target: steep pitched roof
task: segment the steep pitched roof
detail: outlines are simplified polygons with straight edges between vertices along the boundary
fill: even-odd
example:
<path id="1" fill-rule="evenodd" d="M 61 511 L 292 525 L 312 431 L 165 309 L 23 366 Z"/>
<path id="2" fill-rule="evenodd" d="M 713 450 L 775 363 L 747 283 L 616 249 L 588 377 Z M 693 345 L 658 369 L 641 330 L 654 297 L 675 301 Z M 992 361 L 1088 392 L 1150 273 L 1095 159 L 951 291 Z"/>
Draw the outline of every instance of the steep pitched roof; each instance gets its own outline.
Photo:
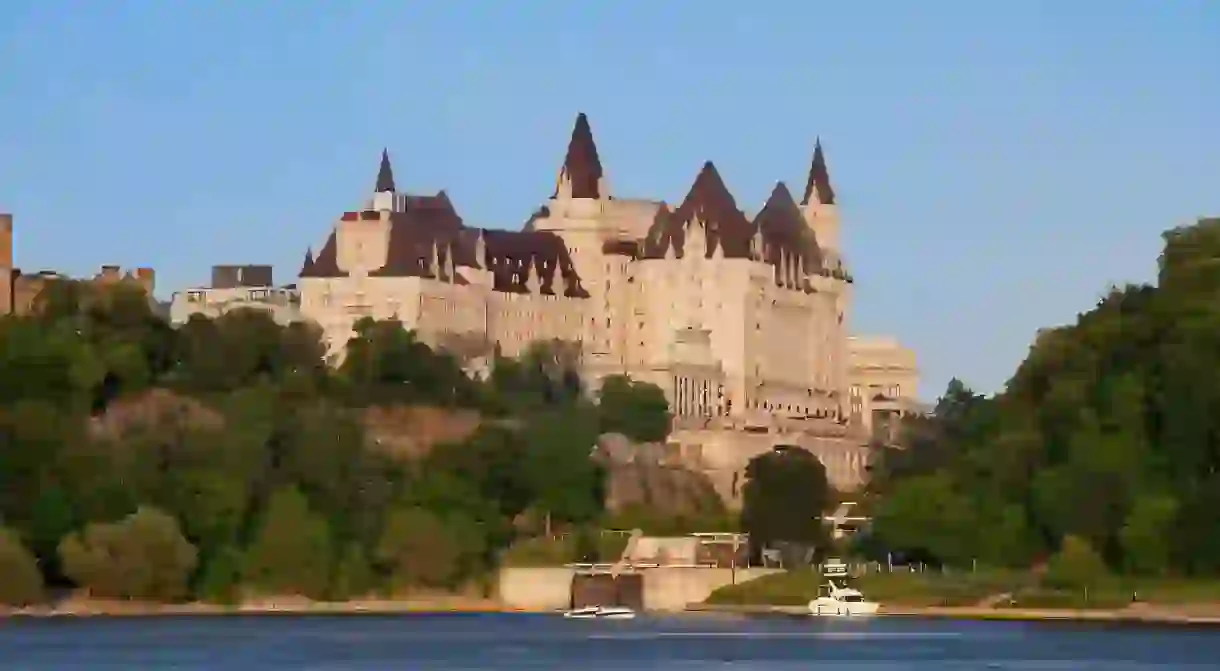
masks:
<path id="1" fill-rule="evenodd" d="M 671 213 L 664 207 L 659 209 L 645 243 L 644 256 L 648 258 L 661 258 L 671 246 L 678 257 L 683 255 L 686 230 L 697 220 L 702 222 L 706 229 L 708 258 L 719 246 L 725 258 L 745 258 L 749 255 L 754 226 L 738 208 L 735 201 L 712 162 L 708 161 L 704 165 L 681 205 Z"/>
<path id="2" fill-rule="evenodd" d="M 559 183 L 567 179 L 571 185 L 571 198 L 600 199 L 600 181 L 603 175 L 603 170 L 588 120 L 583 112 L 577 116 L 563 165 L 560 172 Z M 555 193 L 552 197 L 558 196 L 558 181 Z"/>
<path id="3" fill-rule="evenodd" d="M 807 205 L 813 202 L 830 205 L 835 203 L 835 193 L 831 184 L 827 166 L 822 146 L 818 137 L 815 144 L 815 148 L 810 171 L 801 205 Z"/>
<path id="4" fill-rule="evenodd" d="M 446 193 L 442 191 L 433 196 L 407 195 L 405 211 L 389 213 L 389 236 L 387 254 L 383 267 L 370 273 L 370 277 L 418 277 L 437 278 L 459 284 L 470 283 L 460 272 L 461 268 L 486 269 L 492 273 L 493 289 L 504 292 L 527 293 L 527 280 L 531 275 L 537 278 L 540 291 L 574 297 L 587 297 L 568 251 L 561 238 L 549 232 L 522 232 L 467 228 Z M 343 277 L 349 275 L 338 268 L 336 260 L 336 234 L 333 230 L 316 259 L 307 254 L 301 277 Z M 351 212 L 344 215 L 343 220 L 379 219 L 382 215 L 376 212 Z M 484 243 L 484 258 L 475 258 L 480 236 Z M 453 278 L 444 274 L 452 253 Z M 432 268 L 435 260 L 437 266 L 435 275 Z"/>
<path id="5" fill-rule="evenodd" d="M 805 224 L 799 208 L 787 186 L 782 182 L 778 182 L 771 193 L 763 207 L 755 217 L 754 222 L 763 239 L 762 259 L 775 266 L 779 267 L 782 252 L 799 255 L 807 269 L 821 267 L 822 255 L 814 234 Z"/>
<path id="6" fill-rule="evenodd" d="M 396 191 L 392 167 L 388 154 L 388 150 L 384 149 L 382 155 L 374 191 L 375 193 Z"/>
<path id="7" fill-rule="evenodd" d="M 306 264 L 302 269 L 300 277 L 330 278 L 337 277 L 347 277 L 348 273 L 340 270 L 337 264 L 337 247 L 336 232 L 332 230 L 321 250 L 311 263 Z"/>
<path id="8" fill-rule="evenodd" d="M 383 267 L 371 273 L 372 277 L 433 277 L 431 266 L 435 255 L 443 269 L 448 255 L 453 250 L 455 267 L 460 264 L 461 232 L 463 228 L 463 221 L 445 192 L 441 191 L 434 196 L 407 196 L 405 211 L 390 213 L 390 227 L 386 261 Z M 461 284 L 466 282 L 459 274 L 453 278 L 445 278 Z"/>
<path id="9" fill-rule="evenodd" d="M 307 249 L 299 276 L 307 276 L 312 269 L 314 262 L 312 247 L 307 248 Z"/>

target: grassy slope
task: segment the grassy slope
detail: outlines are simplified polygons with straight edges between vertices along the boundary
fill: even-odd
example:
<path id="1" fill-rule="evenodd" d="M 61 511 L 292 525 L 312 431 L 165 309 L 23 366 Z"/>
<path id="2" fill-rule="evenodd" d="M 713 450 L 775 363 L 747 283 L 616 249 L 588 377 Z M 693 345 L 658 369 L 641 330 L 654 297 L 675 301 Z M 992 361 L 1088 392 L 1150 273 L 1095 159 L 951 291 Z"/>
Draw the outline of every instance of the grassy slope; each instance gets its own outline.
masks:
<path id="1" fill-rule="evenodd" d="M 884 603 L 916 607 L 937 606 L 975 606 L 997 595 L 1012 594 L 1013 606 L 1032 608 L 1121 608 L 1131 603 L 1133 593 L 1138 593 L 1141 602 L 1158 604 L 1220 603 L 1220 581 L 1112 577 L 1101 580 L 1087 592 L 1083 589 L 1066 590 L 1046 588 L 1029 572 L 995 571 L 943 573 L 935 572 L 918 573 L 902 572 L 874 574 L 854 579 L 853 584 L 869 598 Z M 727 605 L 801 605 L 816 597 L 820 576 L 813 570 L 775 574 L 719 589 L 708 598 L 707 603 Z M 1002 607 L 1010 605 L 1006 600 L 994 605 Z"/>

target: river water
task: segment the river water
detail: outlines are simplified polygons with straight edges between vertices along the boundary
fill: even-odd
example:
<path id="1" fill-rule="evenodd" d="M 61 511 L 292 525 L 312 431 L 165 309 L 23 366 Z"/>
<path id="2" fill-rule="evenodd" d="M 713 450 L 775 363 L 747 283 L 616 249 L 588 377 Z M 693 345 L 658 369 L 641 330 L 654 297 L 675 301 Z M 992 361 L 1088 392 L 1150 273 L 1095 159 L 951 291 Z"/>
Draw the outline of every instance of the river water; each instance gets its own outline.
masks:
<path id="1" fill-rule="evenodd" d="M 892 670 L 1005 669 L 1133 671 L 1147 669 L 1220 669 L 1220 629 L 1079 624 L 924 620 L 897 618 L 849 621 L 778 618 L 751 619 L 700 615 L 670 618 L 641 617 L 633 621 L 577 621 L 542 615 L 322 615 L 316 616 L 179 616 L 156 618 L 35 619 L 0 620 L 0 667 L 6 671 L 113 670 L 388 670 L 559 669 L 566 671 L 705 669 L 755 671 L 810 669 Z"/>

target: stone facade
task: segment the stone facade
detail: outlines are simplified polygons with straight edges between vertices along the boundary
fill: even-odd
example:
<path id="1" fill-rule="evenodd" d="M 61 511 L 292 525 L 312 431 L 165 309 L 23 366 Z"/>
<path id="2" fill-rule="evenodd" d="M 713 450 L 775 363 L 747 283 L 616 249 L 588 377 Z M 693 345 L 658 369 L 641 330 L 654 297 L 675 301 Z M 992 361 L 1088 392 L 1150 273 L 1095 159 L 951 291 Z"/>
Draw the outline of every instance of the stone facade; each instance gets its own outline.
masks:
<path id="1" fill-rule="evenodd" d="M 216 318 L 232 310 L 242 308 L 266 310 L 277 323 L 284 325 L 301 319 L 300 310 L 300 295 L 295 285 L 275 286 L 271 265 L 219 265 L 212 268 L 212 283 L 208 286 L 195 287 L 173 293 L 170 305 L 170 322 L 176 326 L 186 323 L 193 316 L 198 315 L 209 318 Z"/>
<path id="2" fill-rule="evenodd" d="M 853 423 L 858 423 L 875 442 L 892 443 L 898 438 L 900 421 L 904 416 L 926 413 L 926 408 L 916 400 L 916 389 L 919 383 L 915 353 L 899 344 L 895 339 L 887 337 L 850 337 L 848 346 L 850 361 L 850 416 Z"/>
<path id="3" fill-rule="evenodd" d="M 853 280 L 839 248 L 839 212 L 822 145 L 818 142 L 800 201 L 780 182 L 754 218 L 745 216 L 711 161 L 703 165 L 687 195 L 674 208 L 664 201 L 613 197 L 586 116 L 579 115 L 552 195 L 518 231 L 467 228 L 446 194 L 412 195 L 398 190 L 388 155 L 384 153 L 373 195 L 363 208 L 342 214 L 316 255 L 307 251 L 299 282 L 301 315 L 320 324 L 332 353 L 339 357 L 359 318 L 397 319 L 431 343 L 458 336 L 515 357 L 536 341 L 579 342 L 583 376 L 595 388 L 604 376 L 621 373 L 663 388 L 675 414 L 674 442 L 688 463 L 708 472 L 726 497 L 735 500 L 747 459 L 781 444 L 811 449 L 826 464 L 835 485 L 847 489 L 862 481 L 867 463 L 866 424 L 851 421 L 852 358 L 847 334 Z"/>

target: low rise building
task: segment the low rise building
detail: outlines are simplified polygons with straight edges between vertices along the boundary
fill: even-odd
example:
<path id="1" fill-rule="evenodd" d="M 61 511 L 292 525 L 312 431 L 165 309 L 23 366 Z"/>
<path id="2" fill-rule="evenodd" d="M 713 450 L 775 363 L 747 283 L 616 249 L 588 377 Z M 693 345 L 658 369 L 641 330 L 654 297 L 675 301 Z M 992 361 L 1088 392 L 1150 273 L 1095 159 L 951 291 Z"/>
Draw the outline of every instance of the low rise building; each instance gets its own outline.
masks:
<path id="1" fill-rule="evenodd" d="M 277 286 L 274 282 L 272 265 L 218 265 L 212 267 L 212 280 L 209 286 L 194 287 L 175 292 L 170 303 L 170 322 L 175 325 L 185 324 L 193 316 L 198 315 L 209 318 L 215 318 L 235 309 L 255 309 L 268 311 L 277 323 L 286 324 L 300 320 L 300 294 L 295 285 Z"/>

